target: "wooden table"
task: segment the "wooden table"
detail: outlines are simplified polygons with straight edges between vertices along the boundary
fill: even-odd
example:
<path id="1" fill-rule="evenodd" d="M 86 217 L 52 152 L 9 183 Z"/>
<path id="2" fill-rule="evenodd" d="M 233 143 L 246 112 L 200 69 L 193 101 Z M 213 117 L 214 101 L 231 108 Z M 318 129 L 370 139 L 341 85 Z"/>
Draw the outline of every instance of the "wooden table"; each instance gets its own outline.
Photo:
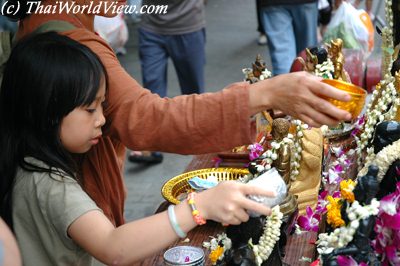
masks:
<path id="1" fill-rule="evenodd" d="M 311 263 L 299 261 L 303 257 L 314 259 L 316 252 L 314 243 L 317 238 L 317 233 L 313 232 L 306 232 L 298 236 L 294 234 L 288 237 L 288 241 L 286 247 L 286 255 L 284 258 L 284 262 L 291 266 L 300 265 L 308 265 Z M 217 223 L 208 221 L 206 225 L 199 226 L 188 233 L 189 243 L 184 243 L 180 240 L 178 240 L 169 247 L 165 249 L 155 256 L 151 257 L 140 263 L 135 265 L 158 266 L 164 265 L 163 259 L 163 255 L 166 250 L 171 247 L 181 245 L 190 245 L 200 247 L 202 247 L 202 242 L 210 240 L 209 236 L 216 236 L 217 233 L 223 232 L 223 227 Z M 204 168 L 215 167 L 212 160 L 217 154 L 208 154 L 204 155 L 195 156 L 186 169 L 186 171 L 191 171 Z M 203 249 L 206 255 L 206 265 L 212 265 L 208 257 L 209 253 L 207 249 Z M 168 203 L 164 202 L 159 207 L 158 211 L 166 210 Z"/>

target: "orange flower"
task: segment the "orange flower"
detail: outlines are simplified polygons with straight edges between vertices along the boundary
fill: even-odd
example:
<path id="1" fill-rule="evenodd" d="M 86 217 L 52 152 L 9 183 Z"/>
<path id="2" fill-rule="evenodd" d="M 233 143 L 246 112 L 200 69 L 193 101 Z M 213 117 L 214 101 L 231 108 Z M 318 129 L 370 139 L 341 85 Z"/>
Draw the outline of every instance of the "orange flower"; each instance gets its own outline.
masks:
<path id="1" fill-rule="evenodd" d="M 327 199 L 329 202 L 330 203 L 326 206 L 327 210 L 327 222 L 334 228 L 340 227 L 344 225 L 345 224 L 341 216 L 340 210 L 341 208 L 340 198 L 333 198 L 332 196 L 328 196 Z"/>
<path id="2" fill-rule="evenodd" d="M 349 203 L 353 203 L 355 199 L 354 195 L 353 190 L 355 186 L 356 185 L 354 181 L 350 179 L 346 180 L 344 180 L 340 182 L 340 189 L 342 197 L 348 201 Z"/>
<path id="3" fill-rule="evenodd" d="M 213 265 L 215 265 L 219 258 L 223 255 L 224 251 L 224 248 L 220 246 L 218 246 L 215 250 L 211 251 L 210 255 L 209 256 L 210 259 Z"/>

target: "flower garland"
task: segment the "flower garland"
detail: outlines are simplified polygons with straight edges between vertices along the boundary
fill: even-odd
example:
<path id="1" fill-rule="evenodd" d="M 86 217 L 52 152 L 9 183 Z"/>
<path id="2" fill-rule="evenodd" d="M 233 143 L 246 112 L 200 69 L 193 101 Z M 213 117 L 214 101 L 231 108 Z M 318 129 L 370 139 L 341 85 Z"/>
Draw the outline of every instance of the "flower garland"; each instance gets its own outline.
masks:
<path id="1" fill-rule="evenodd" d="M 317 64 L 315 67 L 314 74 L 319 77 L 321 77 L 325 79 L 333 79 L 333 77 L 332 73 L 334 73 L 334 66 L 329 57 L 328 59 L 321 64 Z"/>
<path id="2" fill-rule="evenodd" d="M 395 116 L 400 104 L 400 100 L 397 96 L 398 94 L 394 85 L 394 77 L 391 76 L 391 70 L 392 64 L 395 58 L 393 58 L 394 51 L 393 38 L 393 21 L 392 0 L 385 0 L 385 15 L 388 26 L 382 29 L 382 49 L 383 53 L 382 60 L 382 77 L 384 77 L 377 88 L 373 93 L 370 102 L 367 107 L 367 113 L 368 118 L 364 127 L 364 131 L 361 135 L 359 140 L 356 136 L 357 148 L 357 153 L 359 157 L 358 161 L 359 171 L 362 166 L 362 152 L 365 148 L 367 151 L 367 158 L 373 155 L 373 151 L 372 148 L 366 148 L 372 136 L 372 134 L 377 123 L 382 121 L 385 119 L 390 120 L 394 119 Z M 387 113 L 386 110 L 391 103 L 393 105 Z M 386 111 L 386 117 L 383 115 Z M 380 85 L 381 89 L 379 91 L 379 87 Z M 379 97 L 379 99 L 375 98 Z"/>
<path id="3" fill-rule="evenodd" d="M 378 200 L 372 198 L 371 205 L 361 206 L 358 201 L 354 201 L 351 206 L 346 209 L 346 212 L 350 221 L 348 225 L 337 228 L 331 233 L 320 233 L 316 242 L 317 244 L 317 251 L 321 254 L 328 254 L 332 252 L 336 248 L 344 247 L 353 240 L 353 237 L 356 231 L 359 226 L 359 221 L 372 215 L 377 215 L 379 211 L 380 204 Z"/>
<path id="4" fill-rule="evenodd" d="M 290 144 L 294 143 L 293 139 L 294 139 L 293 135 L 289 133 L 288 135 L 279 142 L 273 141 L 271 143 L 271 149 L 268 150 L 261 154 L 260 159 L 262 159 L 260 165 L 263 166 L 263 170 L 270 170 L 272 167 L 273 160 L 274 161 L 278 159 L 278 152 L 280 148 L 286 144 Z"/>
<path id="5" fill-rule="evenodd" d="M 389 168 L 392 163 L 400 157 L 400 140 L 398 140 L 393 143 L 389 145 L 384 148 L 374 156 L 369 157 L 368 160 L 369 159 L 365 164 L 365 165 L 362 169 L 358 174 L 358 177 L 366 174 L 370 165 L 373 164 L 379 167 L 379 171 L 377 177 L 377 179 L 380 183 Z"/>
<path id="6" fill-rule="evenodd" d="M 283 215 L 280 211 L 279 205 L 272 208 L 272 212 L 270 216 L 268 216 L 265 224 L 263 233 L 259 240 L 259 244 L 255 245 L 252 243 L 252 239 L 249 240 L 249 245 L 251 246 L 256 258 L 256 264 L 259 266 L 266 260 L 267 260 L 280 236 L 280 229 L 282 222 Z"/>
<path id="7" fill-rule="evenodd" d="M 304 135 L 303 130 L 309 129 L 309 125 L 303 123 L 299 120 L 293 120 L 292 122 L 296 127 L 296 137 L 289 133 L 289 134 L 279 142 L 271 141 L 271 149 L 268 150 L 261 154 L 259 158 L 263 160 L 259 165 L 261 166 L 256 169 L 260 172 L 271 169 L 273 161 L 278 160 L 278 151 L 283 145 L 287 144 L 291 145 L 290 170 L 290 178 L 294 182 L 299 174 L 302 148 L 302 139 Z M 250 151 L 255 150 L 255 146 L 253 145 L 249 147 Z"/>
<path id="8" fill-rule="evenodd" d="M 394 85 L 394 77 L 387 77 L 386 80 L 381 80 L 381 89 L 373 92 L 371 99 L 367 106 L 366 114 L 367 118 L 362 128 L 360 137 L 354 136 L 356 141 L 357 146 L 356 150 L 358 157 L 357 162 L 360 170 L 362 163 L 362 153 L 365 148 L 367 152 L 366 161 L 373 155 L 373 147 L 367 147 L 371 139 L 372 139 L 376 124 L 385 120 L 384 114 L 388 113 L 386 119 L 392 119 L 395 117 L 397 110 L 397 105 L 393 104 L 391 110 L 388 112 L 386 112 L 389 105 L 393 103 L 397 97 L 397 93 L 396 89 Z"/>
<path id="9" fill-rule="evenodd" d="M 292 153 L 290 165 L 291 167 L 290 175 L 291 181 L 295 181 L 297 177 L 299 174 L 302 149 L 302 138 L 304 137 L 304 133 L 303 130 L 306 130 L 310 128 L 307 124 L 303 123 L 299 120 L 293 120 L 292 123 L 297 126 L 296 127 L 296 134 L 293 145 L 294 145 L 294 149 L 292 149 Z"/>
<path id="10" fill-rule="evenodd" d="M 385 77 L 385 75 L 390 73 L 390 69 L 392 65 L 393 60 L 392 55 L 394 50 L 393 33 L 393 20 L 392 1 L 390 0 L 386 0 L 385 3 L 385 19 L 386 21 L 388 26 L 384 27 L 382 30 L 382 50 L 383 54 L 382 59 L 382 76 Z"/>
<path id="11" fill-rule="evenodd" d="M 203 242 L 203 247 L 208 249 L 211 251 L 209 257 L 212 263 L 212 265 L 216 265 L 217 261 L 222 261 L 224 258 L 224 253 L 231 248 L 232 244 L 231 239 L 227 237 L 228 236 L 224 233 L 220 233 L 222 234 L 217 234 L 217 237 L 211 237 L 211 241 L 209 242 Z"/>

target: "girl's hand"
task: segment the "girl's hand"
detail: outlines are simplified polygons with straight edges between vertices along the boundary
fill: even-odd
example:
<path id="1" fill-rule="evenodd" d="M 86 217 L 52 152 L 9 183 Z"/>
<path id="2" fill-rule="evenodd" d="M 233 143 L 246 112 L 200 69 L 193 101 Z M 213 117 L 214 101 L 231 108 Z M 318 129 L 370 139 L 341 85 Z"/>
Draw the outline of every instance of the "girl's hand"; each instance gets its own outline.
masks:
<path id="1" fill-rule="evenodd" d="M 275 197 L 275 192 L 262 189 L 258 187 L 244 184 L 234 181 L 225 181 L 220 183 L 215 187 L 197 194 L 195 199 L 196 205 L 204 219 L 208 219 L 223 223 L 224 224 L 234 224 L 236 225 L 248 221 L 249 216 L 246 210 L 250 210 L 265 215 L 270 215 L 271 209 L 246 197 L 248 195 L 260 195 L 270 197 Z"/>

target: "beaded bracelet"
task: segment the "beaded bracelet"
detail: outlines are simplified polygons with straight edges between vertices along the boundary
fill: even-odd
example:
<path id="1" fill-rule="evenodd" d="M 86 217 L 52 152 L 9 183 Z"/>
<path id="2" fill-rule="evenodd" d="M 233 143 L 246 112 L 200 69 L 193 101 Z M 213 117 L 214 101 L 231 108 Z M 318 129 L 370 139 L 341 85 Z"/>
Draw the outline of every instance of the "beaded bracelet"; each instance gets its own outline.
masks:
<path id="1" fill-rule="evenodd" d="M 188 203 L 192 211 L 193 218 L 195 222 L 199 225 L 201 225 L 206 224 L 206 220 L 200 216 L 200 214 L 195 205 L 194 198 L 195 194 L 196 194 L 195 192 L 191 192 L 188 196 Z"/>
<path id="2" fill-rule="evenodd" d="M 185 238 L 187 235 L 181 228 L 178 223 L 176 217 L 174 209 L 175 206 L 174 205 L 170 205 L 168 208 L 168 215 L 170 223 L 173 229 L 177 235 L 181 238 Z"/>

